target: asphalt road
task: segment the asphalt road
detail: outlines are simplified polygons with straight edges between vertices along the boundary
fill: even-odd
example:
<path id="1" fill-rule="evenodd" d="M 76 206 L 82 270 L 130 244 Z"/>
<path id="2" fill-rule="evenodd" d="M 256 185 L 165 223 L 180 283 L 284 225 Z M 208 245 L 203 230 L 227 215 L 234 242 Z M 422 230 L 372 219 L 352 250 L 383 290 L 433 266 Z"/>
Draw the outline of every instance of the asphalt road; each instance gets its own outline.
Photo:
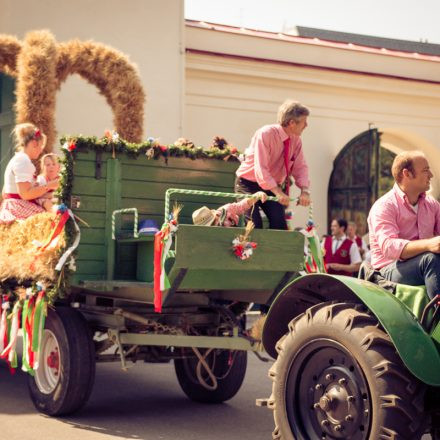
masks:
<path id="1" fill-rule="evenodd" d="M 252 353 L 248 355 L 249 364 L 244 383 L 239 393 L 232 399 L 226 403 L 218 405 L 205 405 L 190 401 L 182 392 L 175 376 L 173 364 L 136 364 L 127 372 L 122 372 L 118 363 L 98 364 L 94 389 L 90 400 L 85 408 L 74 416 L 56 419 L 44 416 L 36 412 L 28 395 L 26 375 L 20 371 L 11 377 L 5 364 L 0 363 L 0 440 L 38 440 L 42 439 L 85 440 L 105 440 L 128 439 L 153 440 L 270 440 L 273 427 L 272 413 L 268 409 L 254 406 L 256 398 L 268 397 L 270 393 L 271 383 L 267 376 L 269 365 L 258 360 Z"/>
<path id="2" fill-rule="evenodd" d="M 273 427 L 272 413 L 266 408 L 255 407 L 256 398 L 269 397 L 272 382 L 266 377 L 270 364 L 261 362 L 252 353 L 248 356 L 249 364 L 244 383 L 239 393 L 228 402 L 218 405 L 204 405 L 193 402 L 186 398 L 179 386 L 174 371 L 173 364 L 136 364 L 126 372 L 122 372 L 118 363 L 98 364 L 95 384 L 92 395 L 86 407 L 74 416 L 56 419 L 44 416 L 36 412 L 28 395 L 26 374 L 21 372 L 11 376 L 5 364 L 0 362 L 0 440 L 108 440 L 125 439 L 148 440 L 270 440 Z M 428 440 L 432 437 L 427 435 L 422 440 Z"/>

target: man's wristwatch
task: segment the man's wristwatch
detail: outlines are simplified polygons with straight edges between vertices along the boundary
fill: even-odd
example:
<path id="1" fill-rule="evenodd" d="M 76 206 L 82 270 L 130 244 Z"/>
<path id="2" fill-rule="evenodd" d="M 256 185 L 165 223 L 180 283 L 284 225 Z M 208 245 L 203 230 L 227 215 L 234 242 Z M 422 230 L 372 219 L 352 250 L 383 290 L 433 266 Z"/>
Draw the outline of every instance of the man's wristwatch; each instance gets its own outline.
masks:
<path id="1" fill-rule="evenodd" d="M 303 193 L 310 195 L 310 190 L 307 188 L 302 188 L 301 191 Z"/>

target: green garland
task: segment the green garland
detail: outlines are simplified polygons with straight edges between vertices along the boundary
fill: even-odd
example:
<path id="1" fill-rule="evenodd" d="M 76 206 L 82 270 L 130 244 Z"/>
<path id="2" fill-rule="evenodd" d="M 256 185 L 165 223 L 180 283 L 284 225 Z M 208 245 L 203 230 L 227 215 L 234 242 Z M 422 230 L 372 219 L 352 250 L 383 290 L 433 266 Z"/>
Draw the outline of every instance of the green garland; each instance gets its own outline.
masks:
<path id="1" fill-rule="evenodd" d="M 133 157 L 144 155 L 151 159 L 157 160 L 162 157 L 166 159 L 170 157 L 185 157 L 193 160 L 200 159 L 212 159 L 232 161 L 239 161 L 237 148 L 227 144 L 223 147 L 212 146 L 207 149 L 200 146 L 189 145 L 180 145 L 176 144 L 162 145 L 156 140 L 151 138 L 141 143 L 137 144 L 128 142 L 120 138 L 116 135 L 115 141 L 108 137 L 97 138 L 96 136 L 89 137 L 81 136 L 65 136 L 61 138 L 61 145 L 66 146 L 62 149 L 69 152 L 67 145 L 75 145 L 71 152 L 80 151 L 98 151 L 114 153 L 125 153 Z"/>

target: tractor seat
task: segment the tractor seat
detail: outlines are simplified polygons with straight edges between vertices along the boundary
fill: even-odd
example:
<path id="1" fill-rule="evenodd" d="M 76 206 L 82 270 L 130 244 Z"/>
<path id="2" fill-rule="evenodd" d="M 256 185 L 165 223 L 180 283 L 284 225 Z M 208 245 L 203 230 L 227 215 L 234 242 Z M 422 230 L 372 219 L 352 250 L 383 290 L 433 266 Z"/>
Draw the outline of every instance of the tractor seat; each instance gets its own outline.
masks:
<path id="1" fill-rule="evenodd" d="M 400 284 L 387 280 L 381 275 L 379 271 L 374 269 L 369 262 L 364 261 L 361 265 L 358 278 L 366 280 L 378 285 L 394 294 L 401 302 L 405 304 L 416 317 L 420 320 L 424 310 L 430 300 L 427 294 L 426 287 L 424 286 L 415 286 Z"/>

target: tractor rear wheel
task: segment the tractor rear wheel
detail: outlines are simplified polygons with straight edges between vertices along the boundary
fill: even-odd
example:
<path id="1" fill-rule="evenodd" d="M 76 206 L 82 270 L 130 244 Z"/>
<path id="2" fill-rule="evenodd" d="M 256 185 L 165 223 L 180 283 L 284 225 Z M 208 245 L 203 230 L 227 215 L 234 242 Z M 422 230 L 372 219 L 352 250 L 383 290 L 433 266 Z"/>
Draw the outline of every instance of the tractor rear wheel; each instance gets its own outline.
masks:
<path id="1" fill-rule="evenodd" d="M 377 320 L 362 305 L 345 303 L 324 303 L 312 307 L 289 323 L 289 331 L 277 344 L 278 357 L 269 373 L 273 383 L 272 395 L 268 406 L 274 410 L 275 428 L 272 438 L 285 440 L 322 439 L 343 439 L 358 440 L 377 439 L 414 440 L 420 438 L 426 425 L 424 410 L 425 386 L 410 374 L 403 364 L 387 334 L 380 326 Z"/>

